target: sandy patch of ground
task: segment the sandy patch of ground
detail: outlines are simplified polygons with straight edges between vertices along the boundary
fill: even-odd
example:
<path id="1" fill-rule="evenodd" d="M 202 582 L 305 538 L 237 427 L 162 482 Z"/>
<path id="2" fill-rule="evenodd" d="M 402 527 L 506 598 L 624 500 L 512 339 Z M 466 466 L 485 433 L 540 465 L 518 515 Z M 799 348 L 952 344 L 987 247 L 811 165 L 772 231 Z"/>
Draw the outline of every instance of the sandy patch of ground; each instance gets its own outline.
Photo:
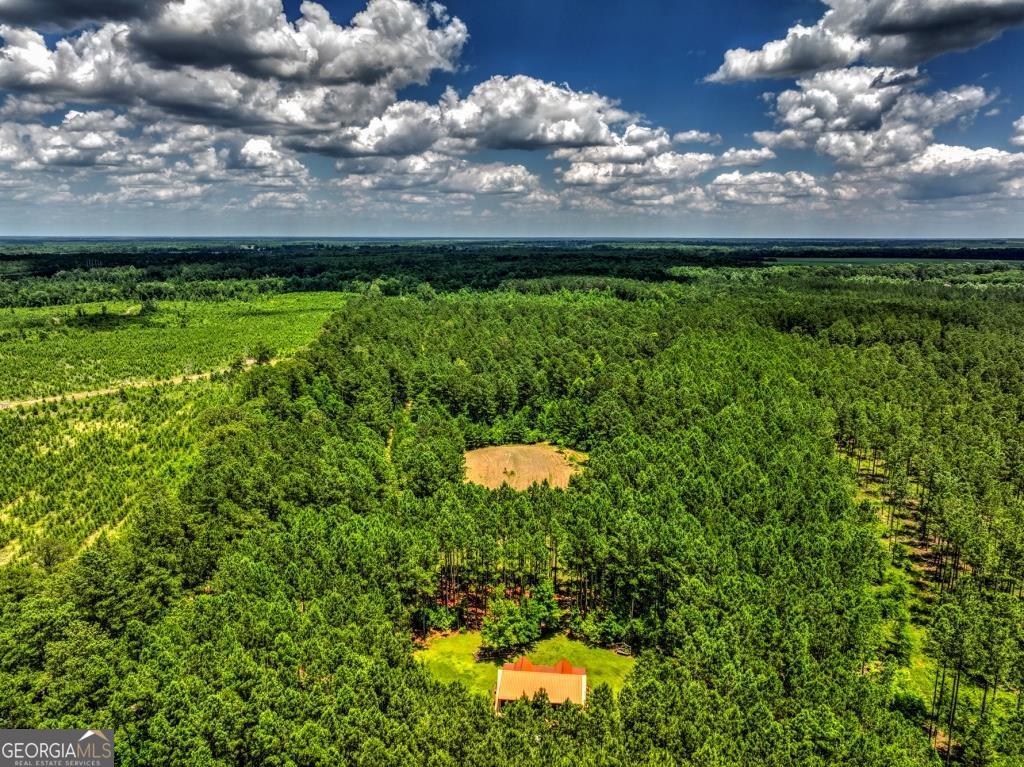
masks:
<path id="1" fill-rule="evenodd" d="M 552 487 L 567 488 L 570 478 L 580 471 L 587 458 L 586 454 L 544 443 L 533 445 L 508 445 L 478 449 L 466 453 L 466 480 L 493 489 L 499 488 L 506 483 L 516 490 L 525 490 L 535 483 L 542 483 L 546 480 Z"/>

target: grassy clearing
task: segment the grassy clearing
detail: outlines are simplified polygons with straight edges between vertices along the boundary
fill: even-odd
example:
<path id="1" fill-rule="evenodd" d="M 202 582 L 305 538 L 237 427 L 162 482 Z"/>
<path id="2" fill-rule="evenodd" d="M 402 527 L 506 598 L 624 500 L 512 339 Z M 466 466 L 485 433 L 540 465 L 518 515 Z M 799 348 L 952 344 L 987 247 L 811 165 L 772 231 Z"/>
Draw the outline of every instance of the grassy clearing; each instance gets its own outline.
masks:
<path id="1" fill-rule="evenodd" d="M 477 449 L 466 453 L 466 477 L 468 481 L 496 490 L 506 483 L 516 490 L 526 490 L 533 484 L 547 481 L 552 487 L 567 488 L 572 477 L 580 471 L 587 458 L 586 454 L 544 443 L 532 445 L 506 445 Z"/>
<path id="2" fill-rule="evenodd" d="M 493 694 L 500 662 L 476 662 L 475 655 L 482 645 L 479 632 L 465 632 L 432 639 L 426 648 L 417 652 L 416 657 L 423 662 L 433 676 L 444 683 L 460 682 L 471 691 L 488 696 Z M 592 687 L 605 682 L 618 694 L 637 661 L 631 657 L 621 656 L 609 650 L 593 648 L 564 636 L 557 636 L 540 642 L 527 654 L 533 662 L 542 665 L 551 665 L 566 657 L 576 666 L 586 667 L 588 674 L 588 683 Z"/>
<path id="3" fill-rule="evenodd" d="M 434 638 L 428 644 L 427 648 L 417 652 L 416 657 L 423 662 L 432 675 L 440 681 L 447 684 L 460 682 L 471 691 L 490 696 L 496 683 L 498 662 L 477 662 L 474 655 L 481 647 L 481 635 L 477 632 L 465 632 L 448 636 Z"/>
<path id="4" fill-rule="evenodd" d="M 624 685 L 627 677 L 635 665 L 635 658 L 621 655 L 606 649 L 590 647 L 580 642 L 572 640 L 565 636 L 557 636 L 541 642 L 529 654 L 530 660 L 542 665 L 552 665 L 563 658 L 570 659 L 573 665 L 585 667 L 588 672 L 588 682 L 592 687 L 606 682 L 617 694 Z"/>
<path id="5" fill-rule="evenodd" d="M 261 296 L 249 301 L 159 302 L 154 312 L 142 313 L 139 303 L 115 302 L 36 309 L 0 309 L 0 400 L 18 400 L 104 388 L 132 381 L 162 379 L 222 369 L 263 343 L 279 355 L 288 355 L 310 343 L 329 315 L 347 299 L 339 293 L 300 293 Z"/>

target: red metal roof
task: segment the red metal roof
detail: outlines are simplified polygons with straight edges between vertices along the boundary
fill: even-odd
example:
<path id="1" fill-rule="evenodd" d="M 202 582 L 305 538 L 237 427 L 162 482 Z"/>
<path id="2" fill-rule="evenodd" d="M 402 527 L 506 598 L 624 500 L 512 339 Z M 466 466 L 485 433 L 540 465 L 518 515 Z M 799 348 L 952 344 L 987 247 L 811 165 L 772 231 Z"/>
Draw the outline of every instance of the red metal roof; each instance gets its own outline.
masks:
<path id="1" fill-rule="evenodd" d="M 586 669 L 574 667 L 568 660 L 563 659 L 554 666 L 536 666 L 525 656 L 513 663 L 505 664 L 499 672 L 495 697 L 495 706 L 498 710 L 503 702 L 513 701 L 525 697 L 531 700 L 539 691 L 544 691 L 552 704 L 562 704 L 568 702 L 585 706 L 587 689 Z"/>
<path id="2" fill-rule="evenodd" d="M 563 658 L 554 666 L 540 666 L 533 664 L 527 656 L 523 656 L 513 663 L 508 663 L 503 666 L 503 670 L 525 671 L 532 672 L 556 674 L 565 674 L 586 675 L 586 668 L 573 667 L 568 660 Z"/>

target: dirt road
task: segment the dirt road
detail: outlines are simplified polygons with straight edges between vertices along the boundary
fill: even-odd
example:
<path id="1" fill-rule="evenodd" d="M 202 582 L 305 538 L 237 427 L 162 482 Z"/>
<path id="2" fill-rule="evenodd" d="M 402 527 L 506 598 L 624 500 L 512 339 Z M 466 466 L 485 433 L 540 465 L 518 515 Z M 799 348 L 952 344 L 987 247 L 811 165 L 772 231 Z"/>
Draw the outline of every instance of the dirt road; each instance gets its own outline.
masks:
<path id="1" fill-rule="evenodd" d="M 99 389 L 17 400 L 0 401 L 0 410 L 25 408 L 43 404 L 85 400 L 98 397 L 118 394 L 121 390 L 150 388 L 165 385 L 177 385 L 207 380 L 216 375 L 228 372 L 228 367 L 215 371 L 186 375 L 182 375 L 160 380 L 150 379 L 124 382 L 118 385 Z M 256 364 L 255 360 L 248 360 L 245 365 L 246 370 Z M 272 360 L 269 364 L 276 364 L 277 360 Z"/>

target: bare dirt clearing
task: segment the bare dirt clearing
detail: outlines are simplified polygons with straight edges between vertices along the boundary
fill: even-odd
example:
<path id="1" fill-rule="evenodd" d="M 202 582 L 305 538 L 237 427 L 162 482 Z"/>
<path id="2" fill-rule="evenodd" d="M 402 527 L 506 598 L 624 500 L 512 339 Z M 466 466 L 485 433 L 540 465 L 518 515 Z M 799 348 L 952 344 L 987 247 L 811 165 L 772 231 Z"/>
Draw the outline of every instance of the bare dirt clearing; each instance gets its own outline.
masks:
<path id="1" fill-rule="evenodd" d="M 506 483 L 516 490 L 525 490 L 535 483 L 542 483 L 546 480 L 552 487 L 567 488 L 571 477 L 580 472 L 588 457 L 583 453 L 543 443 L 534 445 L 508 445 L 478 449 L 466 453 L 466 480 L 493 489 L 499 488 Z"/>

